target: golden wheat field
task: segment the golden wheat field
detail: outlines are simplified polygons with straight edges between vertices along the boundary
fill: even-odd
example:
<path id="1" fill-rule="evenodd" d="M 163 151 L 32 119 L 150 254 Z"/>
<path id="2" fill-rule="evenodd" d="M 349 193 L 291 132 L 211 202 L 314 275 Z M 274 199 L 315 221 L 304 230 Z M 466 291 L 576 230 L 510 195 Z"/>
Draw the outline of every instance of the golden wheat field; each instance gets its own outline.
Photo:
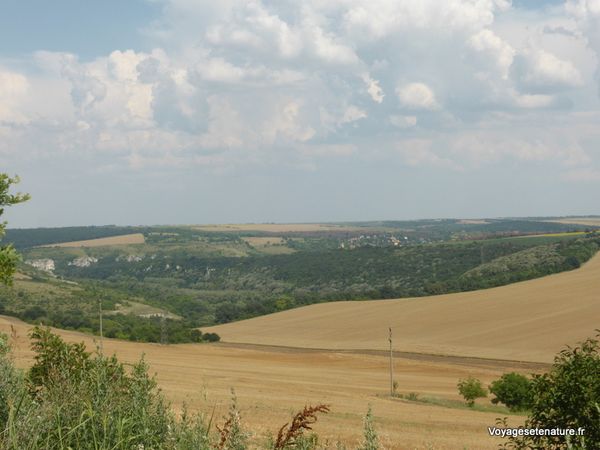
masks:
<path id="1" fill-rule="evenodd" d="M 551 222 L 554 222 L 566 224 L 574 224 L 592 226 L 600 226 L 600 217 L 579 217 L 575 218 L 569 217 L 571 218 L 563 218 L 551 220 Z"/>
<path id="2" fill-rule="evenodd" d="M 210 415 L 214 407 L 218 425 L 228 406 L 231 388 L 235 388 L 244 424 L 254 433 L 256 443 L 268 432 L 276 433 L 279 427 L 289 420 L 292 413 L 308 404 L 326 403 L 331 406 L 332 413 L 321 417 L 313 429 L 323 438 L 332 442 L 340 440 L 350 445 L 359 443 L 362 431 L 362 419 L 370 404 L 373 409 L 376 426 L 386 449 L 495 449 L 501 440 L 487 436 L 487 426 L 493 426 L 498 413 L 453 409 L 389 398 L 388 358 L 382 355 L 272 348 L 255 348 L 225 344 L 187 344 L 173 345 L 145 344 L 106 339 L 103 346 L 106 353 L 117 353 L 123 360 L 132 362 L 144 355 L 165 394 L 177 409 L 185 401 L 192 410 L 200 410 Z M 455 384 L 459 378 L 473 375 L 488 383 L 506 371 L 539 371 L 539 365 L 521 365 L 510 362 L 421 358 L 414 354 L 415 358 L 399 357 L 395 359 L 395 379 L 399 382 L 398 392 L 406 394 L 412 392 L 439 398 L 459 399 Z M 10 334 L 12 325 L 17 335 L 15 352 L 17 365 L 25 368 L 33 361 L 26 335 L 30 326 L 16 319 L 0 316 L 0 331 Z M 55 330 L 70 342 L 84 341 L 91 350 L 97 345 L 91 336 L 75 332 Z M 510 416 L 510 422 L 517 425 L 524 419 L 519 416 Z"/>
<path id="3" fill-rule="evenodd" d="M 388 327 L 392 327 L 395 338 L 395 348 L 401 351 L 542 362 L 552 362 L 553 356 L 567 344 L 574 344 L 595 334 L 600 316 L 600 254 L 579 269 L 492 289 L 428 297 L 388 300 L 323 303 L 206 329 L 218 333 L 225 342 L 247 343 L 308 348 L 337 349 L 387 349 Z"/>
<path id="4" fill-rule="evenodd" d="M 88 240 L 76 241 L 45 245 L 39 247 L 59 247 L 66 248 L 89 247 L 98 247 L 120 245 L 143 244 L 145 241 L 144 235 L 140 233 L 134 233 L 132 234 L 122 235 Z"/>

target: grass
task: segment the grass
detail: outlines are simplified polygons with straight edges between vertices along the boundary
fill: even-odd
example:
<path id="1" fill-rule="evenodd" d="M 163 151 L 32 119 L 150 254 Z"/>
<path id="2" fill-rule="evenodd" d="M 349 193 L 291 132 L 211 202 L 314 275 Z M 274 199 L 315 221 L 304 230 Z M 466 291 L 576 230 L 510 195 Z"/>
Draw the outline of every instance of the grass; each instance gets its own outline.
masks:
<path id="1" fill-rule="evenodd" d="M 288 254 L 293 253 L 297 250 L 288 247 L 286 241 L 279 237 L 245 237 L 240 238 L 247 243 L 256 250 L 262 253 L 273 255 L 278 254 Z"/>
<path id="2" fill-rule="evenodd" d="M 131 300 L 127 300 L 127 304 L 116 304 L 116 311 L 110 311 L 106 313 L 107 315 L 114 314 L 132 314 L 138 316 L 156 316 L 160 315 L 171 319 L 180 320 L 181 317 L 165 310 L 160 308 L 148 305 Z"/>
<path id="3" fill-rule="evenodd" d="M 406 401 L 432 405 L 453 409 L 476 411 L 488 413 L 496 413 L 504 415 L 522 416 L 526 416 L 526 412 L 513 412 L 504 406 L 487 403 L 476 403 L 471 407 L 467 405 L 464 401 L 450 399 L 430 396 L 422 396 L 414 392 L 406 394 L 397 394 L 395 398 Z"/>

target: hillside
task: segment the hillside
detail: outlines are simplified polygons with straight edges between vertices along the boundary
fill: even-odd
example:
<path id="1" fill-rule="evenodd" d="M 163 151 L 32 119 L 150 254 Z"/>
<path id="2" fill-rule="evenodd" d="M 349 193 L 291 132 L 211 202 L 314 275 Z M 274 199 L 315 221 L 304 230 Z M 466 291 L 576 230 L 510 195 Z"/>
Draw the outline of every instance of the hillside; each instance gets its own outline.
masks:
<path id="1" fill-rule="evenodd" d="M 324 303 L 204 329 L 219 334 L 225 342 L 327 349 L 387 349 L 388 325 L 393 328 L 395 349 L 401 351 L 470 356 L 489 358 L 550 362 L 555 354 L 566 344 L 573 344 L 594 334 L 600 315 L 600 255 L 597 255 L 580 269 L 501 287 L 477 291 L 428 297 L 391 300 Z"/>

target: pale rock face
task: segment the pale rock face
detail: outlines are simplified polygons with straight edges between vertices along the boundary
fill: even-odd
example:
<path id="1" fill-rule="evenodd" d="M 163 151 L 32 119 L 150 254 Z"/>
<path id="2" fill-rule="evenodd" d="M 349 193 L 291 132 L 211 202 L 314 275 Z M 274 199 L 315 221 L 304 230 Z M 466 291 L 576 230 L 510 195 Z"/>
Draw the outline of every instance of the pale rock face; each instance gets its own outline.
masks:
<path id="1" fill-rule="evenodd" d="M 98 259 L 94 257 L 87 256 L 83 256 L 75 259 L 71 262 L 69 262 L 69 265 L 72 265 L 78 267 L 88 267 L 98 262 Z"/>
<path id="2" fill-rule="evenodd" d="M 46 259 L 41 259 L 29 260 L 25 261 L 25 263 L 39 270 L 40 270 L 51 273 L 55 270 L 55 264 L 54 260 L 45 258 Z"/>
<path id="3" fill-rule="evenodd" d="M 121 255 L 116 258 L 117 263 L 119 261 L 125 261 L 129 263 L 142 261 L 144 257 L 139 255 L 131 255 L 123 256 L 125 255 Z"/>

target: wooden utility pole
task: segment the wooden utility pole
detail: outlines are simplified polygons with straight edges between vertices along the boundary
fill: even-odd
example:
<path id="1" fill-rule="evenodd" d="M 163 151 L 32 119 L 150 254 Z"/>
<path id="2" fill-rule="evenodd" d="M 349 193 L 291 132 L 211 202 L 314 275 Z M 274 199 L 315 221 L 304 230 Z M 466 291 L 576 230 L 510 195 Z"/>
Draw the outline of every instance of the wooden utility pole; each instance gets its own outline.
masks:
<path id="1" fill-rule="evenodd" d="M 393 355 L 392 334 L 392 329 L 393 328 L 389 327 L 389 343 L 390 353 L 389 358 L 390 356 L 390 396 L 394 397 L 394 385 L 393 364 Z"/>
<path id="2" fill-rule="evenodd" d="M 100 343 L 99 347 L 101 356 L 103 353 L 103 323 L 102 306 L 102 302 L 101 297 L 98 297 L 99 315 L 99 325 L 100 339 Z"/>

